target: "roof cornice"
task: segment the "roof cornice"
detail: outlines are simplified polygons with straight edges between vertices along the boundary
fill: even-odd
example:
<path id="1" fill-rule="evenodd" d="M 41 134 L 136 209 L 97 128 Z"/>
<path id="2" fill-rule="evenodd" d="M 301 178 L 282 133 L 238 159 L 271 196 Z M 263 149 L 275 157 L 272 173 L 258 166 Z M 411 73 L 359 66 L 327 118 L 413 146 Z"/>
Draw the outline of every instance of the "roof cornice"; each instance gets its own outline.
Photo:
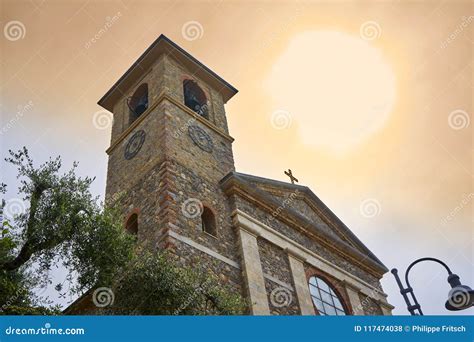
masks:
<path id="1" fill-rule="evenodd" d="M 278 211 L 278 219 L 320 242 L 328 248 L 340 255 L 350 258 L 353 262 L 377 277 L 380 277 L 388 271 L 387 267 L 357 239 L 356 241 L 362 245 L 367 252 L 367 256 L 343 240 L 336 239 L 293 209 L 286 207 L 285 210 Z M 243 175 L 236 172 L 231 172 L 221 180 L 221 186 L 227 195 L 237 194 L 262 208 L 270 213 L 277 211 L 281 204 L 263 191 L 252 186 L 244 177 L 248 175 Z M 288 189 L 291 185 L 293 189 L 306 194 L 309 188 L 298 185 L 292 185 L 282 182 L 276 181 L 274 182 L 283 183 Z M 333 216 L 337 218 L 331 211 Z"/>
<path id="2" fill-rule="evenodd" d="M 159 57 L 164 54 L 168 55 L 177 60 L 199 78 L 205 80 L 210 85 L 214 87 L 223 97 L 224 104 L 239 91 L 222 78 L 167 37 L 162 33 L 146 50 L 105 94 L 98 102 L 99 105 L 112 112 L 114 104 L 119 100 L 142 74 L 144 70 L 148 70 Z"/>

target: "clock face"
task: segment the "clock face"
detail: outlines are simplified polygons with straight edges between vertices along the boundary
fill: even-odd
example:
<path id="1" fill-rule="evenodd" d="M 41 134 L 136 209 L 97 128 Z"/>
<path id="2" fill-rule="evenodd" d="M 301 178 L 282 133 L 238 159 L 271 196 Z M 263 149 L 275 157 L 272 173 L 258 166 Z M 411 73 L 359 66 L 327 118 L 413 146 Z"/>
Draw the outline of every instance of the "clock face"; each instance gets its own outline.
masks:
<path id="1" fill-rule="evenodd" d="M 137 155 L 141 148 L 145 140 L 146 134 L 144 130 L 140 130 L 136 132 L 135 132 L 129 140 L 126 145 L 124 153 L 124 158 L 128 160 L 132 159 L 133 158 Z"/>
<path id="2" fill-rule="evenodd" d="M 212 153 L 214 145 L 212 139 L 204 130 L 197 126 L 189 126 L 188 129 L 188 133 L 190 137 L 197 146 L 203 150 L 209 153 Z"/>

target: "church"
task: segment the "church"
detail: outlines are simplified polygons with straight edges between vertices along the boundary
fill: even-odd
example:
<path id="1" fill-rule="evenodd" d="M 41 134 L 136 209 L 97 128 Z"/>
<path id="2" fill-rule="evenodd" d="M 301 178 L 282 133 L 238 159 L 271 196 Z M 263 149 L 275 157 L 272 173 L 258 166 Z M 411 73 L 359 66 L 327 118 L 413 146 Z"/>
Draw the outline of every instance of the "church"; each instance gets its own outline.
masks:
<path id="1" fill-rule="evenodd" d="M 391 315 L 392 306 L 388 303 L 379 281 L 388 269 L 308 187 L 295 184 L 296 179 L 289 169 L 290 183 L 237 172 L 234 165 L 232 146 L 234 140 L 229 132 L 224 105 L 238 92 L 235 88 L 162 34 L 138 59 L 97 103 L 114 115 L 108 158 L 106 201 L 120 197 L 125 229 L 134 234 L 142 245 L 152 249 L 168 249 L 184 262 L 198 259 L 206 269 L 218 275 L 220 280 L 240 293 L 250 302 L 249 315 Z"/>

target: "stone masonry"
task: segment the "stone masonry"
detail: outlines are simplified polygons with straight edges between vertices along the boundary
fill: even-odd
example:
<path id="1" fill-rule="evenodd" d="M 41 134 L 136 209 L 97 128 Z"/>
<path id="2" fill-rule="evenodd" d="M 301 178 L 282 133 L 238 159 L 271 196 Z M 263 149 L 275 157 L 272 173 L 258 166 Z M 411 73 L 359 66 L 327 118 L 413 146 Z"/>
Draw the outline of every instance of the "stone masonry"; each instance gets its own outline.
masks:
<path id="1" fill-rule="evenodd" d="M 124 224 L 132 213 L 138 214 L 138 243 L 151 250 L 168 249 L 184 264 L 195 265 L 217 275 L 220 280 L 242 294 L 249 302 L 248 313 L 256 315 L 313 315 L 318 313 L 313 304 L 308 285 L 309 277 L 317 275 L 325 279 L 343 303 L 346 314 L 390 314 L 391 307 L 381 289 L 380 279 L 387 269 L 308 188 L 258 177 L 241 174 L 235 171 L 232 148 L 233 138 L 229 135 L 224 104 L 238 91 L 167 38 L 161 35 L 152 45 L 98 103 L 114 114 L 110 148 L 106 151 L 109 157 L 105 200 L 119 204 L 123 214 Z M 208 119 L 185 105 L 183 86 L 185 80 L 193 80 L 205 94 Z M 148 107 L 132 124 L 127 101 L 142 83 L 148 84 Z M 210 211 L 215 221 L 216 231 L 214 235 L 204 231 L 201 214 L 204 207 Z M 140 146 L 132 143 L 136 136 L 145 137 Z M 135 149 L 133 157 L 126 157 L 128 149 Z"/>

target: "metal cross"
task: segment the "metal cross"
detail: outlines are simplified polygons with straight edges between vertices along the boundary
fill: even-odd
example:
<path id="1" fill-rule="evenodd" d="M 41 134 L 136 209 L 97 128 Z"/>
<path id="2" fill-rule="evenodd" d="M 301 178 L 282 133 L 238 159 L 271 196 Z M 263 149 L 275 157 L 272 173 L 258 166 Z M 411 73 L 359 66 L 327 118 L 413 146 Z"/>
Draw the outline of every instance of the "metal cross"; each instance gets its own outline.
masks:
<path id="1" fill-rule="evenodd" d="M 293 184 L 298 182 L 298 179 L 297 178 L 293 176 L 291 169 L 288 169 L 288 171 L 284 171 L 285 175 L 288 175 L 286 176 L 290 177 L 291 183 Z"/>

